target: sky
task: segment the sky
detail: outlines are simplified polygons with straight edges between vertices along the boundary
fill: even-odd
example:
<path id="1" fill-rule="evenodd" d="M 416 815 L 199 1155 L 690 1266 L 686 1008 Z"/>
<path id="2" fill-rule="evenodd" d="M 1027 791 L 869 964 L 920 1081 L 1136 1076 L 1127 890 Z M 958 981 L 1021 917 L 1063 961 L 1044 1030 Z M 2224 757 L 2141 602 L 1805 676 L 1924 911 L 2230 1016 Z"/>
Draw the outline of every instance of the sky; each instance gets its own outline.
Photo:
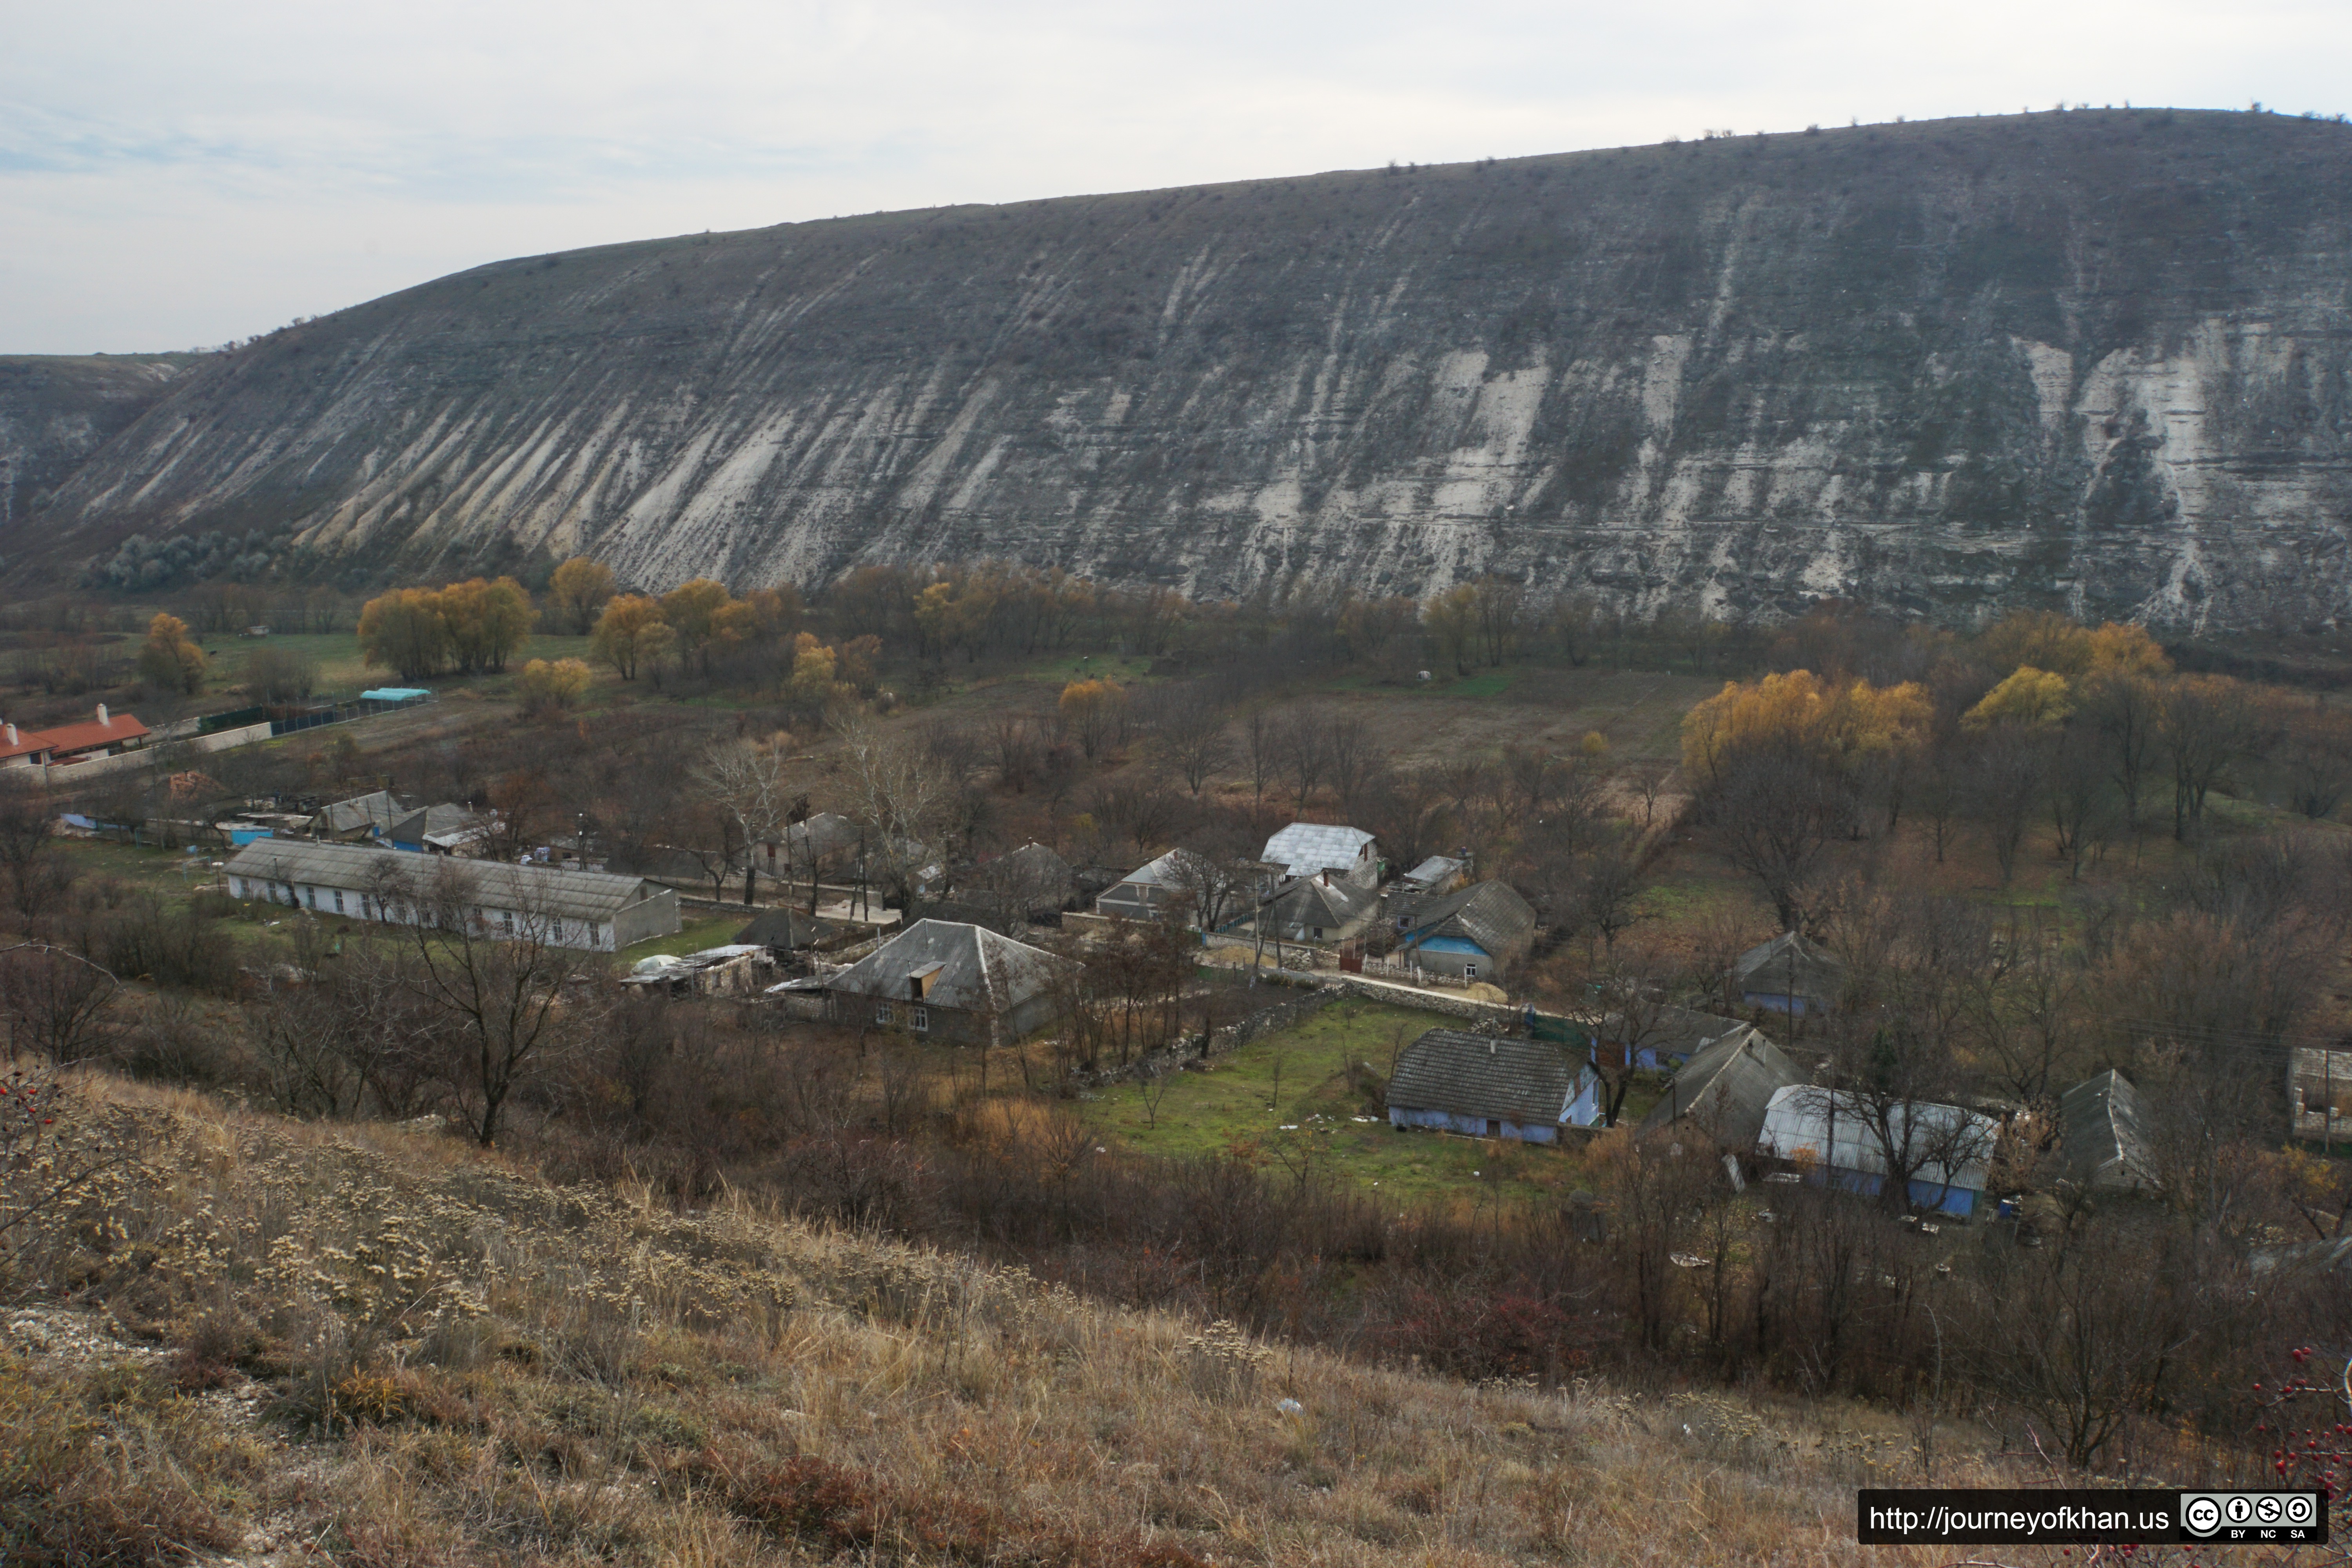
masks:
<path id="1" fill-rule="evenodd" d="M 1984 0 L 1939 7 L 1845 0 L 1688 0 L 1672 7 L 1585 0 L 1129 1 L 1122 5 L 664 1 L 416 0 L 399 7 L 211 1 L 205 5 L 0 0 L 0 353 L 142 352 L 210 347 L 500 258 L 616 241 L 862 213 L 1650 142 L 1680 136 L 2127 102 L 2335 113 L 2351 109 L 2352 4 L 2303 0 Z"/>

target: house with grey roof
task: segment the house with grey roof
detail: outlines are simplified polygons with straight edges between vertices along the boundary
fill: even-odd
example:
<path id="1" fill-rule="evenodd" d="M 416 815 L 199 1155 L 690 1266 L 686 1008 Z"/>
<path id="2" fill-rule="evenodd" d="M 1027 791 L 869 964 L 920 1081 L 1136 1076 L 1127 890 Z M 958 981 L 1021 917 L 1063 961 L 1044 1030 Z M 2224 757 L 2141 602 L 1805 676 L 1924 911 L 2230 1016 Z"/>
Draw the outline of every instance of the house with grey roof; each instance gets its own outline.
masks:
<path id="1" fill-rule="evenodd" d="M 1163 919 L 1171 907 L 1184 902 L 1205 872 L 1205 863 L 1190 850 L 1179 847 L 1168 851 L 1124 877 L 1096 898 L 1097 913 L 1122 919 L 1156 921 Z"/>
<path id="2" fill-rule="evenodd" d="M 381 836 L 396 849 L 443 855 L 456 854 L 476 845 L 489 835 L 489 820 L 467 807 L 451 803 L 442 803 L 407 812 L 393 821 Z"/>
<path id="3" fill-rule="evenodd" d="M 562 947 L 613 952 L 680 929 L 677 890 L 636 877 L 443 857 L 421 858 L 376 847 L 272 838 L 249 843 L 226 863 L 223 872 L 232 897 L 263 900 L 352 920 L 401 924 L 456 925 L 478 935 L 542 942 Z"/>
<path id="4" fill-rule="evenodd" d="M 1077 879 L 1069 863 L 1050 847 L 1033 842 L 977 865 L 959 879 L 959 896 L 970 901 L 991 903 L 1028 921 L 1051 921 L 1077 898 Z"/>
<path id="5" fill-rule="evenodd" d="M 1376 889 L 1326 872 L 1312 878 L 1290 882 L 1265 902 L 1255 917 L 1268 934 L 1292 942 L 1339 942 L 1359 933 L 1379 915 L 1380 899 Z"/>
<path id="6" fill-rule="evenodd" d="M 2060 1135 L 2057 1165 L 2059 1178 L 2095 1191 L 2155 1193 L 2159 1187 L 2156 1162 L 2147 1136 L 2147 1112 L 2137 1090 L 2119 1071 L 2110 1068 L 2077 1084 L 2061 1098 L 2059 1111 Z"/>
<path id="7" fill-rule="evenodd" d="M 1483 981 L 1502 974 L 1526 955 L 1532 944 L 1536 921 L 1535 909 L 1507 883 L 1491 879 L 1422 903 L 1401 916 L 1396 954 L 1423 971 Z"/>
<path id="8" fill-rule="evenodd" d="M 1396 890 L 1406 897 L 1428 897 L 1450 892 L 1461 885 L 1469 872 L 1468 858 L 1432 855 L 1397 879 Z"/>
<path id="9" fill-rule="evenodd" d="M 1780 1089 L 1804 1082 L 1804 1075 L 1791 1059 L 1759 1031 L 1743 1026 L 1706 1043 L 1685 1061 L 1640 1125 L 1644 1133 L 1680 1121 L 1696 1127 L 1725 1150 L 1745 1154 L 1757 1149 L 1771 1099 Z"/>
<path id="10" fill-rule="evenodd" d="M 1562 1125 L 1590 1125 L 1599 1087 L 1597 1074 L 1563 1044 L 1523 1036 L 1499 1037 L 1441 1028 L 1428 1031 L 1403 1050 L 1386 1090 L 1388 1120 L 1398 1130 L 1422 1128 L 1544 1143 L 1557 1142 Z"/>
<path id="11" fill-rule="evenodd" d="M 1837 1005 L 1845 986 L 1844 963 L 1797 931 L 1790 931 L 1742 952 L 1731 964 L 1731 979 L 1745 1005 L 1797 1016 L 1823 1013 Z"/>
<path id="12" fill-rule="evenodd" d="M 835 1023 L 902 1030 L 933 1039 L 997 1044 L 1023 1038 L 1045 1026 L 1054 1016 L 1054 984 L 1079 969 L 1074 962 L 977 925 L 927 919 L 917 922 L 870 954 L 824 981 L 830 1016 Z"/>
<path id="13" fill-rule="evenodd" d="M 1381 878 L 1374 835 L 1355 827 L 1300 822 L 1281 828 L 1267 840 L 1260 859 L 1281 868 L 1286 879 L 1306 879 L 1328 872 L 1338 878 L 1366 887 L 1376 887 Z"/>
<path id="14" fill-rule="evenodd" d="M 1764 1038 L 1752 1026 L 1739 1020 L 1678 1006 L 1658 1005 L 1655 996 L 1628 1005 L 1626 1010 L 1610 1012 L 1591 1026 L 1605 1067 L 1659 1070 L 1679 1067 L 1726 1038 L 1735 1037 Z"/>

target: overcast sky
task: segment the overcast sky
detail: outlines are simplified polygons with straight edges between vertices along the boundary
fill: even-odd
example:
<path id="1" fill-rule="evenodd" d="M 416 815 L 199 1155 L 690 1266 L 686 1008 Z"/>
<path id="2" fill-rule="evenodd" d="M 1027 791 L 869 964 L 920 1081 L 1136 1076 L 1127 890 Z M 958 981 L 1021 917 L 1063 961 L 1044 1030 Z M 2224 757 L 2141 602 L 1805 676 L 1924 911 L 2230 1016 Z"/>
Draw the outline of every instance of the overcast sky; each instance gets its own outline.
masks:
<path id="1" fill-rule="evenodd" d="M 1129 189 L 1381 164 L 1540 153 L 1701 134 L 2048 108 L 2058 100 L 2335 111 L 2351 107 L 2352 5 L 2296 0 L 1983 0 L 1932 6 L 1845 0 L 1696 0 L 1673 7 L 1592 0 L 1296 3 L 1270 0 L 985 5 L 467 0 L 382 5 L 0 1 L 0 353 L 118 352 L 211 346 L 491 259 L 617 240 L 885 209 Z"/>

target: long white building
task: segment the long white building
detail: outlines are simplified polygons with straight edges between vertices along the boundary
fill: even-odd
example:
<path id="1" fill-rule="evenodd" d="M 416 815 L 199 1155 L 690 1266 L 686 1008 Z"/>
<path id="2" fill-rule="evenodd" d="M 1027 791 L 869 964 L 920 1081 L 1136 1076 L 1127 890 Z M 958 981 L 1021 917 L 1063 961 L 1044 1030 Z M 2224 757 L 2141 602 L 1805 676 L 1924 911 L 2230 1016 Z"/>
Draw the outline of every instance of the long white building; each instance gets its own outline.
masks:
<path id="1" fill-rule="evenodd" d="M 640 878 L 416 854 L 361 845 L 261 838 L 242 848 L 225 867 L 230 894 L 358 920 L 411 924 L 460 916 L 480 933 L 508 937 L 528 935 L 564 947 L 613 952 L 681 929 L 677 890 Z"/>

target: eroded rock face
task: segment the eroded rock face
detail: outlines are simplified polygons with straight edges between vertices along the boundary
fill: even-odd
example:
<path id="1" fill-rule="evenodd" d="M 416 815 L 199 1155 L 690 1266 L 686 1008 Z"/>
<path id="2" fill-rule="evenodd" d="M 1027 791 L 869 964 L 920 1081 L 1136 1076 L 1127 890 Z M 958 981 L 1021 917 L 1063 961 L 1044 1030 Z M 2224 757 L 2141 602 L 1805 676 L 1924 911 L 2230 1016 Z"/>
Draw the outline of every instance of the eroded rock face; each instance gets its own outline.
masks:
<path id="1" fill-rule="evenodd" d="M 12 525 L 31 517 L 93 452 L 161 399 L 167 383 L 195 360 L 189 355 L 0 356 L 0 539 L 5 539 Z"/>
<path id="2" fill-rule="evenodd" d="M 994 555 L 1227 595 L 1292 577 L 1417 594 L 1490 568 L 1623 601 L 1774 615 L 1826 594 L 1964 617 L 2002 605 L 2049 605 L 2186 626 L 2322 620 L 2347 607 L 2347 278 L 2352 276 L 2352 127 L 2242 113 L 2075 112 L 1877 128 L 842 220 L 583 251 L 478 268 L 293 329 L 205 366 L 77 474 L 43 521 L 87 556 L 135 528 L 292 528 L 318 568 L 456 569 L 515 548 L 593 552 L 647 587 L 709 574 L 740 584 L 825 579 L 860 563 Z"/>

